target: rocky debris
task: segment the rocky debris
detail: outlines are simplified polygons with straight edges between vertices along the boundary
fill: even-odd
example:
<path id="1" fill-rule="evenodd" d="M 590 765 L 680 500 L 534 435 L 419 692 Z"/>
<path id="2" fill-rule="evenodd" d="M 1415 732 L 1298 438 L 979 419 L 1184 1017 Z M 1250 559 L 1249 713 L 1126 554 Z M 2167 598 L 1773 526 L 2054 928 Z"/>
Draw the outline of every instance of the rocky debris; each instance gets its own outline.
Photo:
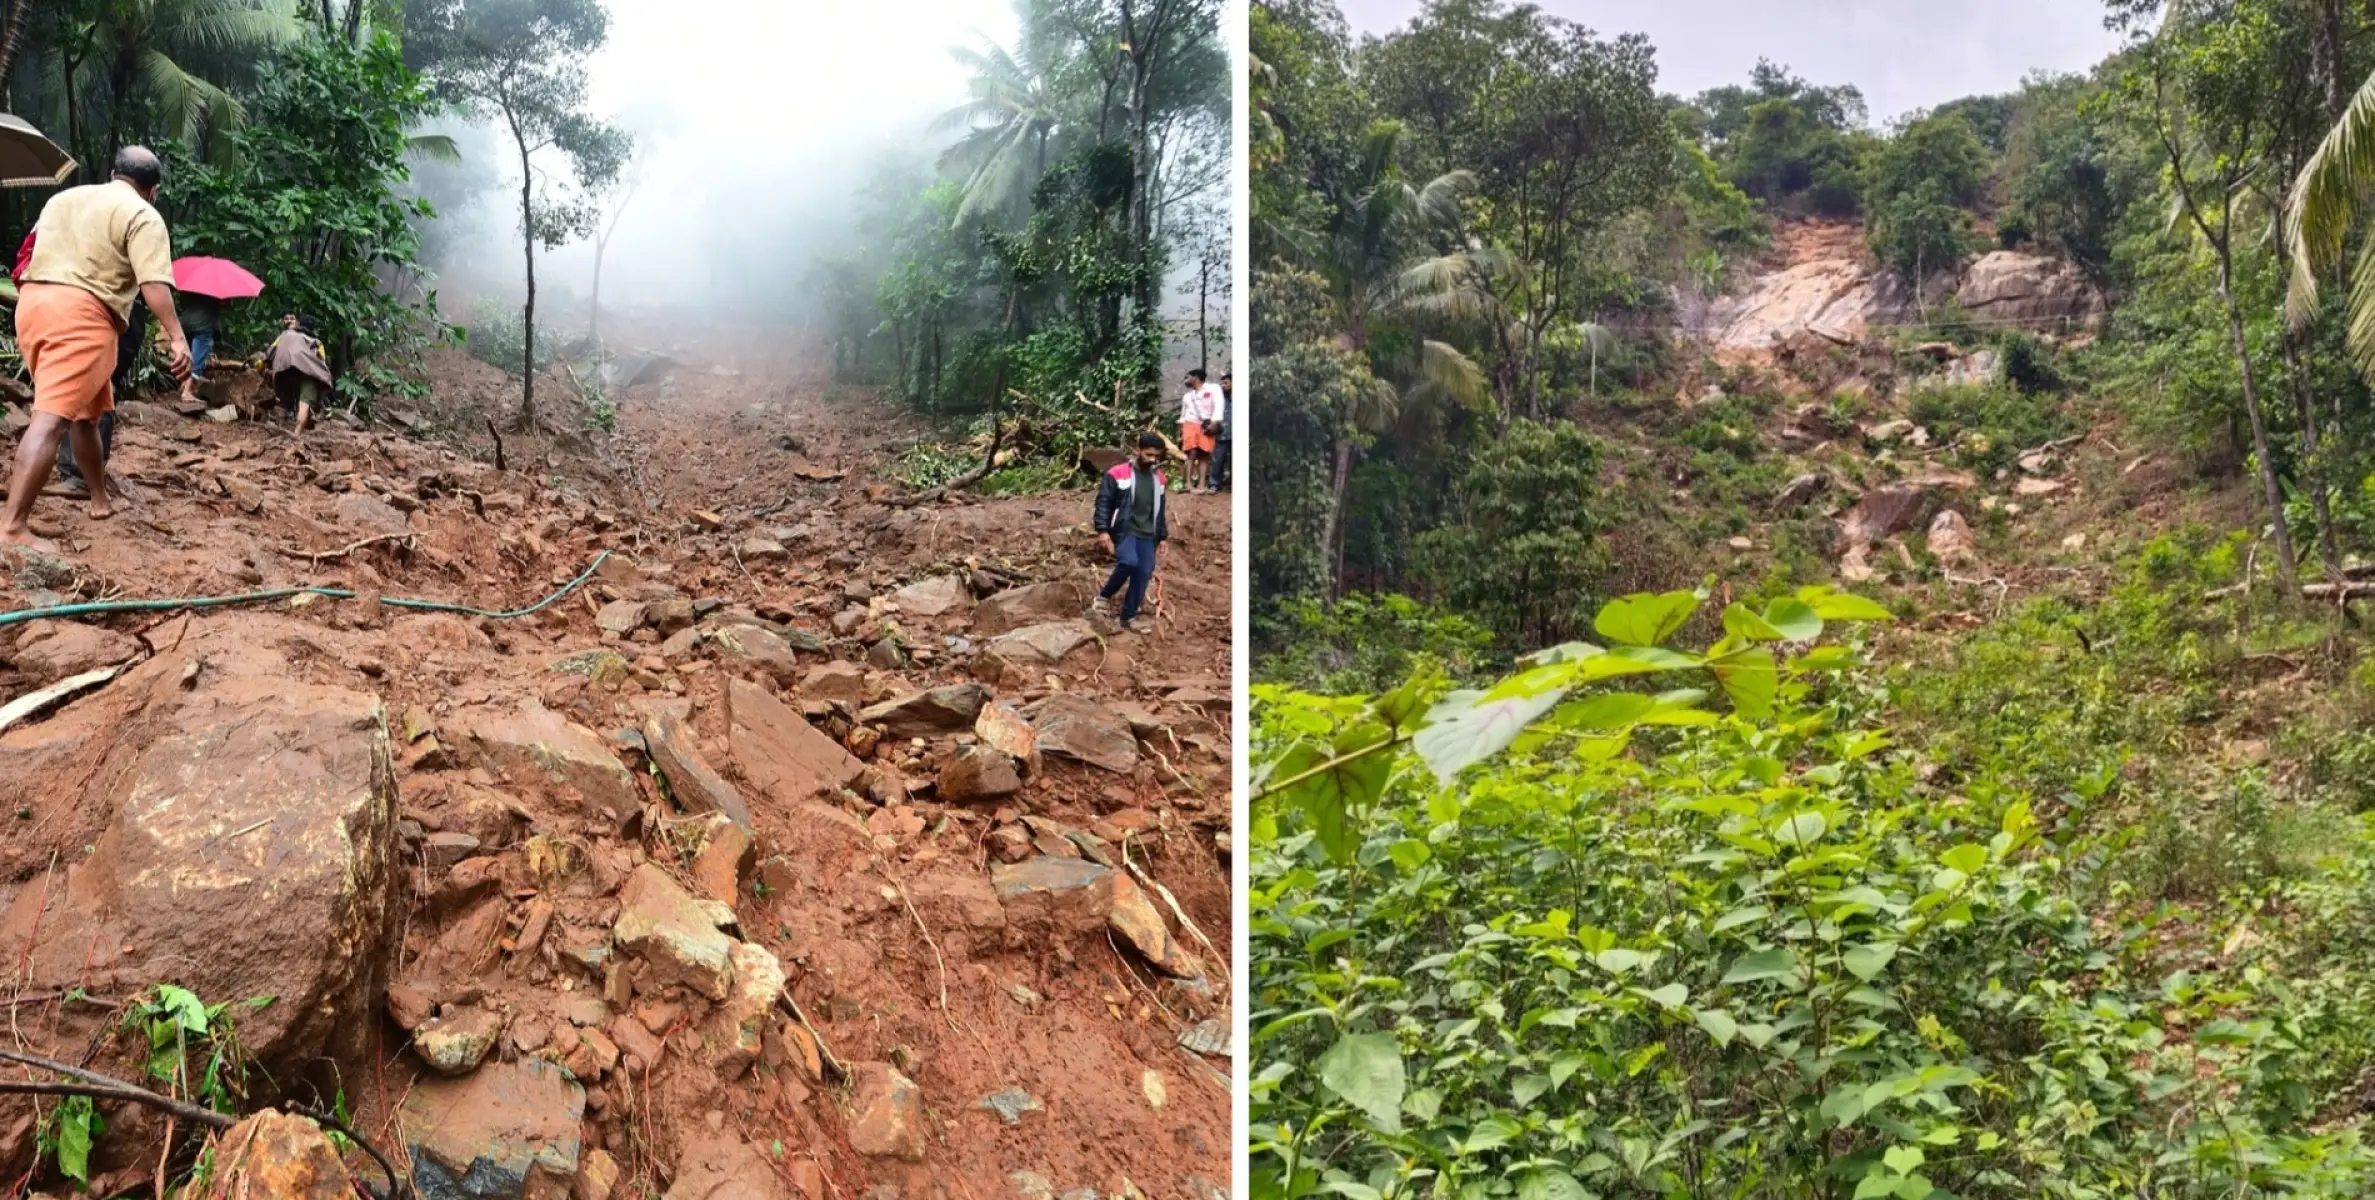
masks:
<path id="1" fill-rule="evenodd" d="M 1059 664 L 1076 649 L 1096 640 L 1096 634 L 1084 619 L 1068 619 L 1031 625 L 997 636 L 989 641 L 987 649 L 1008 661 L 1027 666 Z"/>
<path id="2" fill-rule="evenodd" d="M 1967 566 L 1976 561 L 1976 540 L 1968 523 L 1958 511 L 1948 508 L 1940 511 L 1930 522 L 1925 539 L 1928 550 L 1940 563 L 1952 567 Z"/>
<path id="3" fill-rule="evenodd" d="M 981 601 L 974 613 L 972 627 L 977 634 L 992 636 L 1033 625 L 1079 617 L 1087 608 L 1087 592 L 1079 584 L 1067 581 L 1046 581 L 1003 590 Z"/>
<path id="4" fill-rule="evenodd" d="M 871 1157 L 902 1159 L 911 1162 L 923 1162 L 926 1149 L 920 1088 L 889 1064 L 871 1062 L 852 1065 L 851 1116 L 847 1131 L 849 1143 L 856 1152 Z"/>
<path id="5" fill-rule="evenodd" d="M 646 622 L 650 607 L 648 603 L 641 601 L 622 599 L 607 604 L 598 611 L 595 618 L 597 627 L 607 634 L 623 637 L 642 627 Z"/>
<path id="6" fill-rule="evenodd" d="M 1161 916 L 1134 881 L 1118 871 L 1083 858 L 1044 856 L 1015 864 L 992 864 L 991 887 L 1004 907 L 1010 923 L 1046 923 L 1075 932 L 1086 932 L 1104 924 L 1125 938 L 1150 962 L 1174 977 L 1190 978 L 1201 974 L 1193 960 L 1170 935 Z"/>
<path id="7" fill-rule="evenodd" d="M 269 1197 L 275 1200 L 352 1200 L 357 1187 L 327 1135 L 309 1119 L 269 1110 L 245 1118 L 223 1134 L 212 1155 L 216 1170 L 206 1194 L 235 1197 Z"/>
<path id="8" fill-rule="evenodd" d="M 770 1164 L 765 1151 L 728 1130 L 711 1131 L 704 1127 L 686 1141 L 678 1157 L 674 1179 L 661 1200 L 789 1200 L 776 1171 L 799 1178 L 795 1173 L 802 1166 L 814 1175 L 815 1167 L 804 1160 L 779 1167 Z"/>
<path id="9" fill-rule="evenodd" d="M 431 1017 L 435 1007 L 433 997 L 425 990 L 406 981 L 389 984 L 386 994 L 386 1005 L 390 1018 L 401 1028 L 409 1032 L 419 1027 Z"/>
<path id="10" fill-rule="evenodd" d="M 745 781 L 780 805 L 791 806 L 853 785 L 867 772 L 864 764 L 761 687 L 743 680 L 730 680 L 726 693 L 729 751 Z"/>
<path id="11" fill-rule="evenodd" d="M 990 698 L 988 690 L 978 684 L 961 684 L 930 689 L 891 699 L 863 710 L 859 718 L 868 724 L 880 727 L 887 736 L 898 738 L 926 737 L 969 730 Z"/>
<path id="12" fill-rule="evenodd" d="M 1865 436 L 1872 444 L 1885 446 L 1901 440 L 1917 448 L 1927 447 L 1932 440 L 1927 429 L 1909 420 L 1900 418 L 1880 423 L 1867 430 Z"/>
<path id="13" fill-rule="evenodd" d="M 780 634 L 753 624 L 724 623 L 710 633 L 708 643 L 720 660 L 732 666 L 754 668 L 787 685 L 797 677 L 799 665 L 791 644 Z"/>
<path id="14" fill-rule="evenodd" d="M 1805 473 L 1792 478 L 1776 496 L 1773 505 L 1776 512 L 1787 513 L 1800 508 L 1828 490 L 1832 484 L 1829 476 L 1821 473 Z"/>
<path id="15" fill-rule="evenodd" d="M 759 945 L 737 941 L 730 946 L 731 987 L 714 1017 L 714 1033 L 702 1040 L 714 1064 L 725 1078 L 737 1078 L 760 1059 L 765 1031 L 775 1011 L 776 1000 L 788 978 L 777 957 Z"/>
<path id="16" fill-rule="evenodd" d="M 1124 775 L 1134 770 L 1139 760 L 1138 742 L 1125 720 L 1108 701 L 1074 693 L 1058 693 L 1039 702 L 1028 713 L 1035 727 L 1037 748 L 1044 753 L 1083 762 Z"/>
<path id="17" fill-rule="evenodd" d="M 1042 759 L 1038 748 L 1037 735 L 1031 724 L 1010 706 L 995 702 L 984 705 L 974 724 L 973 734 L 985 745 L 1001 752 L 1018 765 L 1024 775 L 1035 776 L 1042 770 Z"/>
<path id="18" fill-rule="evenodd" d="M 970 601 L 970 593 L 962 579 L 952 574 L 929 578 L 909 585 L 895 592 L 891 598 L 901 612 L 918 617 L 939 617 L 962 609 Z"/>
<path id="19" fill-rule="evenodd" d="M 689 812 L 720 812 L 745 828 L 751 827 L 752 815 L 740 792 L 713 769 L 695 747 L 691 733 L 673 712 L 661 712 L 649 718 L 642 731 L 653 762 L 669 785 L 671 796 Z"/>
<path id="20" fill-rule="evenodd" d="M 974 929 L 999 929 L 1006 925 L 1005 911 L 989 879 L 973 871 L 938 871 L 922 876 L 906 887 L 919 908 L 934 912 L 938 918 Z"/>
<path id="21" fill-rule="evenodd" d="M 811 668 L 800 683 L 799 691 L 805 698 L 848 705 L 854 709 L 862 704 L 865 692 L 865 670 L 853 663 L 833 661 Z"/>
<path id="22" fill-rule="evenodd" d="M 644 980 L 656 984 L 680 983 L 713 1000 L 725 1000 L 734 982 L 732 952 L 736 942 L 720 930 L 713 914 L 656 864 L 646 863 L 634 869 L 619 893 L 620 911 L 613 929 L 614 941 L 621 951 L 644 962 Z"/>
<path id="23" fill-rule="evenodd" d="M 1916 393 L 1940 387 L 1983 386 L 1996 382 L 2000 375 L 2001 355 L 1992 349 L 1982 349 L 1965 356 L 1954 357 L 1944 362 L 1942 371 L 1917 376 L 1912 380 L 1909 392 Z"/>
<path id="24" fill-rule="evenodd" d="M 622 1168 L 607 1150 L 593 1149 L 583 1153 L 578 1174 L 572 1184 L 571 1200 L 611 1200 L 622 1175 Z"/>
<path id="25" fill-rule="evenodd" d="M 994 1112 L 1003 1123 L 1009 1127 L 1018 1126 L 1026 1113 L 1044 1111 L 1044 1105 L 1035 1097 L 1020 1087 L 1008 1086 L 992 1093 L 976 1103 L 975 1108 Z"/>
<path id="26" fill-rule="evenodd" d="M 509 1063 L 494 1063 L 457 1080 L 423 1079 L 403 1098 L 396 1119 L 412 1159 L 415 1186 L 422 1200 L 555 1200 L 569 1193 L 579 1170 L 586 1091 L 559 1066 L 541 1058 L 523 1058 Z"/>
<path id="27" fill-rule="evenodd" d="M 748 826 L 721 813 L 713 817 L 706 829 L 704 841 L 693 862 L 692 871 L 696 886 L 704 897 L 731 905 L 738 899 L 741 878 L 756 862 L 757 846 Z"/>
<path id="28" fill-rule="evenodd" d="M 410 523 L 404 514 L 377 497 L 362 491 L 349 491 L 340 495 L 333 504 L 333 514 L 341 526 L 362 535 L 390 535 L 410 532 Z"/>
<path id="29" fill-rule="evenodd" d="M 1230 1036 L 1228 1023 L 1216 1017 L 1202 1020 L 1180 1031 L 1176 1039 L 1177 1044 L 1193 1053 L 1210 1057 L 1226 1057 L 1229 1053 Z"/>
<path id="30" fill-rule="evenodd" d="M 2089 324 L 2105 312 L 2103 297 L 2085 279 L 2073 264 L 2059 258 L 2010 250 L 1998 250 L 1980 256 L 1964 267 L 1953 299 L 1967 313 L 1991 322 L 2043 323 L 2058 319 Z"/>
<path id="31" fill-rule="evenodd" d="M 1006 799 L 1023 789 L 1022 776 L 1015 773 L 1014 762 L 1004 751 L 984 746 L 966 746 L 956 752 L 940 770 L 938 795 L 942 804 L 978 804 Z"/>
<path id="32" fill-rule="evenodd" d="M 516 778 L 533 778 L 576 789 L 588 805 L 617 819 L 638 810 L 642 800 L 633 775 L 597 734 L 530 699 L 517 712 L 477 712 L 457 721 L 463 741 L 486 766 Z"/>
<path id="33" fill-rule="evenodd" d="M 38 932 L 36 940 L 13 943 L 21 990 L 136 990 L 159 980 L 172 980 L 211 1000 L 274 996 L 274 1003 L 240 1015 L 241 1044 L 260 1068 L 291 1079 L 323 1053 L 361 1053 L 382 1001 L 387 946 L 395 939 L 400 870 L 396 855 L 398 798 L 383 711 L 370 695 L 286 679 L 244 676 L 220 680 L 182 698 L 162 732 L 143 728 L 112 790 L 114 816 L 56 897 L 62 908 L 39 920 L 46 888 L 18 889 L 0 927 Z M 18 746 L 1 759 L 14 771 L 38 761 Z"/>
<path id="34" fill-rule="evenodd" d="M 440 1075 L 457 1076 L 475 1070 L 494 1047 L 503 1030 L 504 1022 L 500 1014 L 474 1006 L 448 1006 L 440 1015 L 421 1023 L 413 1031 L 413 1047 L 424 1061 Z"/>
<path id="35" fill-rule="evenodd" d="M 2065 490 L 2068 485 L 2059 480 L 2033 477 L 2022 477 L 2015 482 L 2013 490 L 2016 495 L 2027 497 L 2039 497 L 2051 495 Z"/>
<path id="36" fill-rule="evenodd" d="M 779 542 L 763 536 L 753 535 L 742 541 L 736 551 L 743 560 L 762 562 L 783 560 L 788 557 L 788 550 Z"/>
<path id="37" fill-rule="evenodd" d="M 129 635 L 105 628 L 71 621 L 45 621 L 28 631 L 15 649 L 14 665 L 38 685 L 126 662 L 140 653 L 140 643 Z"/>
<path id="38" fill-rule="evenodd" d="M 1840 542 L 1847 546 L 1871 544 L 1913 526 L 1921 517 L 1922 510 L 1929 501 L 1929 492 L 1921 487 L 1902 484 L 1892 484 L 1871 489 L 1863 494 L 1843 519 Z"/>

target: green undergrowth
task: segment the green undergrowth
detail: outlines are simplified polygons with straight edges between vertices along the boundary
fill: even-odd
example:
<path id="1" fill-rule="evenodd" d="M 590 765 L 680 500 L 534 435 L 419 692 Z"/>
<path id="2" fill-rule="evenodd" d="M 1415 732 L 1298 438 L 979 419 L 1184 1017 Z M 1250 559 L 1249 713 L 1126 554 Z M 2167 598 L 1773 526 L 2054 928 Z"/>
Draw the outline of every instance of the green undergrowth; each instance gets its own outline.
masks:
<path id="1" fill-rule="evenodd" d="M 2362 1142 L 2358 1078 L 2375 1059 L 2375 841 L 2361 812 L 2370 747 L 2350 736 L 2375 700 L 2316 620 L 2200 597 L 2238 574 L 2241 540 L 2193 532 L 2148 544 L 2095 600 L 2035 599 L 1974 631 L 1869 635 L 1886 609 L 1817 588 L 1703 614 L 1691 593 L 1629 597 L 1602 610 L 1594 643 L 1558 648 L 1483 690 L 1458 690 L 1422 649 L 1349 696 L 1267 685 L 1255 692 L 1251 923 L 1252 1194 L 1261 1197 L 2134 1197 L 2363 1196 L 2375 1189 L 2375 1157 Z M 1684 631 L 1714 628 L 1698 653 L 1667 647 Z"/>

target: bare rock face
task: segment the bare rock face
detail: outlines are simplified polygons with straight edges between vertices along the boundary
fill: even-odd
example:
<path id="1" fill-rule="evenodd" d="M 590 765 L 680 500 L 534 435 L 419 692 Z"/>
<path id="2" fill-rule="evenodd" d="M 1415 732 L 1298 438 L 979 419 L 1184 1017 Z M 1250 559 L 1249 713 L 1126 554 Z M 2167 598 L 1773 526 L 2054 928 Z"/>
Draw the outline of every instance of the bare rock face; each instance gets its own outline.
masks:
<path id="1" fill-rule="evenodd" d="M 1921 511 L 1929 499 L 1929 491 L 1921 487 L 1893 484 L 1872 489 L 1864 494 L 1844 518 L 1840 540 L 1843 546 L 1868 545 L 1911 527 L 1920 519 Z"/>
<path id="2" fill-rule="evenodd" d="M 643 734 L 654 763 L 670 785 L 672 797 L 689 811 L 721 813 L 747 829 L 752 817 L 741 793 L 712 767 L 696 747 L 689 729 L 672 713 L 662 712 L 648 719 Z"/>
<path id="3" fill-rule="evenodd" d="M 1717 301 L 1702 321 L 1717 351 L 1738 354 L 1768 352 L 1809 335 L 1834 344 L 1849 345 L 1865 340 L 1874 326 L 1899 323 L 1912 313 L 1912 293 L 1893 272 L 1874 272 L 1855 259 L 1826 257 L 1760 278 L 1746 294 Z"/>
<path id="4" fill-rule="evenodd" d="M 1999 250 L 1981 256 L 1964 268 L 1954 298 L 1967 313 L 1992 321 L 2048 322 L 2059 318 L 2081 324 L 2099 318 L 2104 310 L 2103 298 L 2069 262 L 2058 258 L 2010 250 Z"/>
<path id="5" fill-rule="evenodd" d="M 754 789 L 754 793 L 785 811 L 814 797 L 853 785 L 865 772 L 865 764 L 760 686 L 737 678 L 729 681 L 726 696 L 729 750 L 737 768 Z"/>
<path id="6" fill-rule="evenodd" d="M 396 1119 L 412 1158 L 415 1185 L 423 1200 L 558 1200 L 569 1195 L 579 1168 L 585 1089 L 556 1064 L 535 1057 L 490 1065 L 460 1080 L 422 1080 L 401 1103 Z"/>
<path id="7" fill-rule="evenodd" d="M 133 988 L 173 980 L 211 1003 L 270 996 L 274 1002 L 239 1016 L 241 1044 L 273 1078 L 294 1082 L 319 1056 L 361 1054 L 382 1004 L 384 964 L 398 914 L 397 793 L 384 712 L 373 696 L 290 680 L 250 676 L 227 679 L 187 699 L 144 743 L 130 742 L 129 767 L 109 798 L 113 819 L 55 901 L 30 949 L 26 990 Z M 31 928 L 42 889 L 20 892 L 0 928 Z"/>

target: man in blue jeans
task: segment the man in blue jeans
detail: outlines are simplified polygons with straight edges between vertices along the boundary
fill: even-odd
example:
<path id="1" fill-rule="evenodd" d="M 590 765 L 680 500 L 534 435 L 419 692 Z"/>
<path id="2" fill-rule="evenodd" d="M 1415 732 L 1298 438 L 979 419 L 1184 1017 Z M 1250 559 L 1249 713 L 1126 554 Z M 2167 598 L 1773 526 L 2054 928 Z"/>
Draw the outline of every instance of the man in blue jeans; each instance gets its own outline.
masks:
<path id="1" fill-rule="evenodd" d="M 1119 621 L 1121 632 L 1138 633 L 1134 624 L 1156 569 L 1157 547 L 1167 538 L 1166 481 L 1158 466 L 1164 454 L 1164 438 L 1150 430 L 1139 435 L 1135 456 L 1111 468 L 1101 480 L 1092 517 L 1103 548 L 1115 556 L 1115 567 L 1095 600 L 1094 611 L 1103 616 L 1117 593 L 1122 593 Z"/>
<path id="2" fill-rule="evenodd" d="M 1229 491 L 1231 479 L 1233 430 L 1238 418 L 1237 403 L 1233 393 L 1232 375 L 1225 371 L 1221 376 L 1219 385 L 1223 393 L 1226 417 L 1220 424 L 1209 476 L 1209 486 L 1212 491 L 1222 493 Z"/>

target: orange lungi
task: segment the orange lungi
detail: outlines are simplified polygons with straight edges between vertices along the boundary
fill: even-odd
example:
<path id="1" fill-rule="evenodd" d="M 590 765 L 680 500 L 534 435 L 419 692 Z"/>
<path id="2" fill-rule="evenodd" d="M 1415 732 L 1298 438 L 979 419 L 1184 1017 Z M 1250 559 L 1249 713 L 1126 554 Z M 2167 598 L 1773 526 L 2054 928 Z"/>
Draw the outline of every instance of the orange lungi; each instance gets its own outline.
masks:
<path id="1" fill-rule="evenodd" d="M 1180 448 L 1183 453 L 1192 454 L 1198 453 L 1209 454 L 1213 453 L 1217 445 L 1212 434 L 1206 432 L 1203 423 L 1195 421 L 1181 421 L 1180 426 L 1181 431 Z"/>
<path id="2" fill-rule="evenodd" d="M 120 335 L 110 308 L 92 293 L 73 285 L 35 282 L 23 284 L 14 317 L 20 351 L 33 378 L 35 410 L 71 420 L 95 420 L 114 408 L 111 381 L 117 358 Z"/>

